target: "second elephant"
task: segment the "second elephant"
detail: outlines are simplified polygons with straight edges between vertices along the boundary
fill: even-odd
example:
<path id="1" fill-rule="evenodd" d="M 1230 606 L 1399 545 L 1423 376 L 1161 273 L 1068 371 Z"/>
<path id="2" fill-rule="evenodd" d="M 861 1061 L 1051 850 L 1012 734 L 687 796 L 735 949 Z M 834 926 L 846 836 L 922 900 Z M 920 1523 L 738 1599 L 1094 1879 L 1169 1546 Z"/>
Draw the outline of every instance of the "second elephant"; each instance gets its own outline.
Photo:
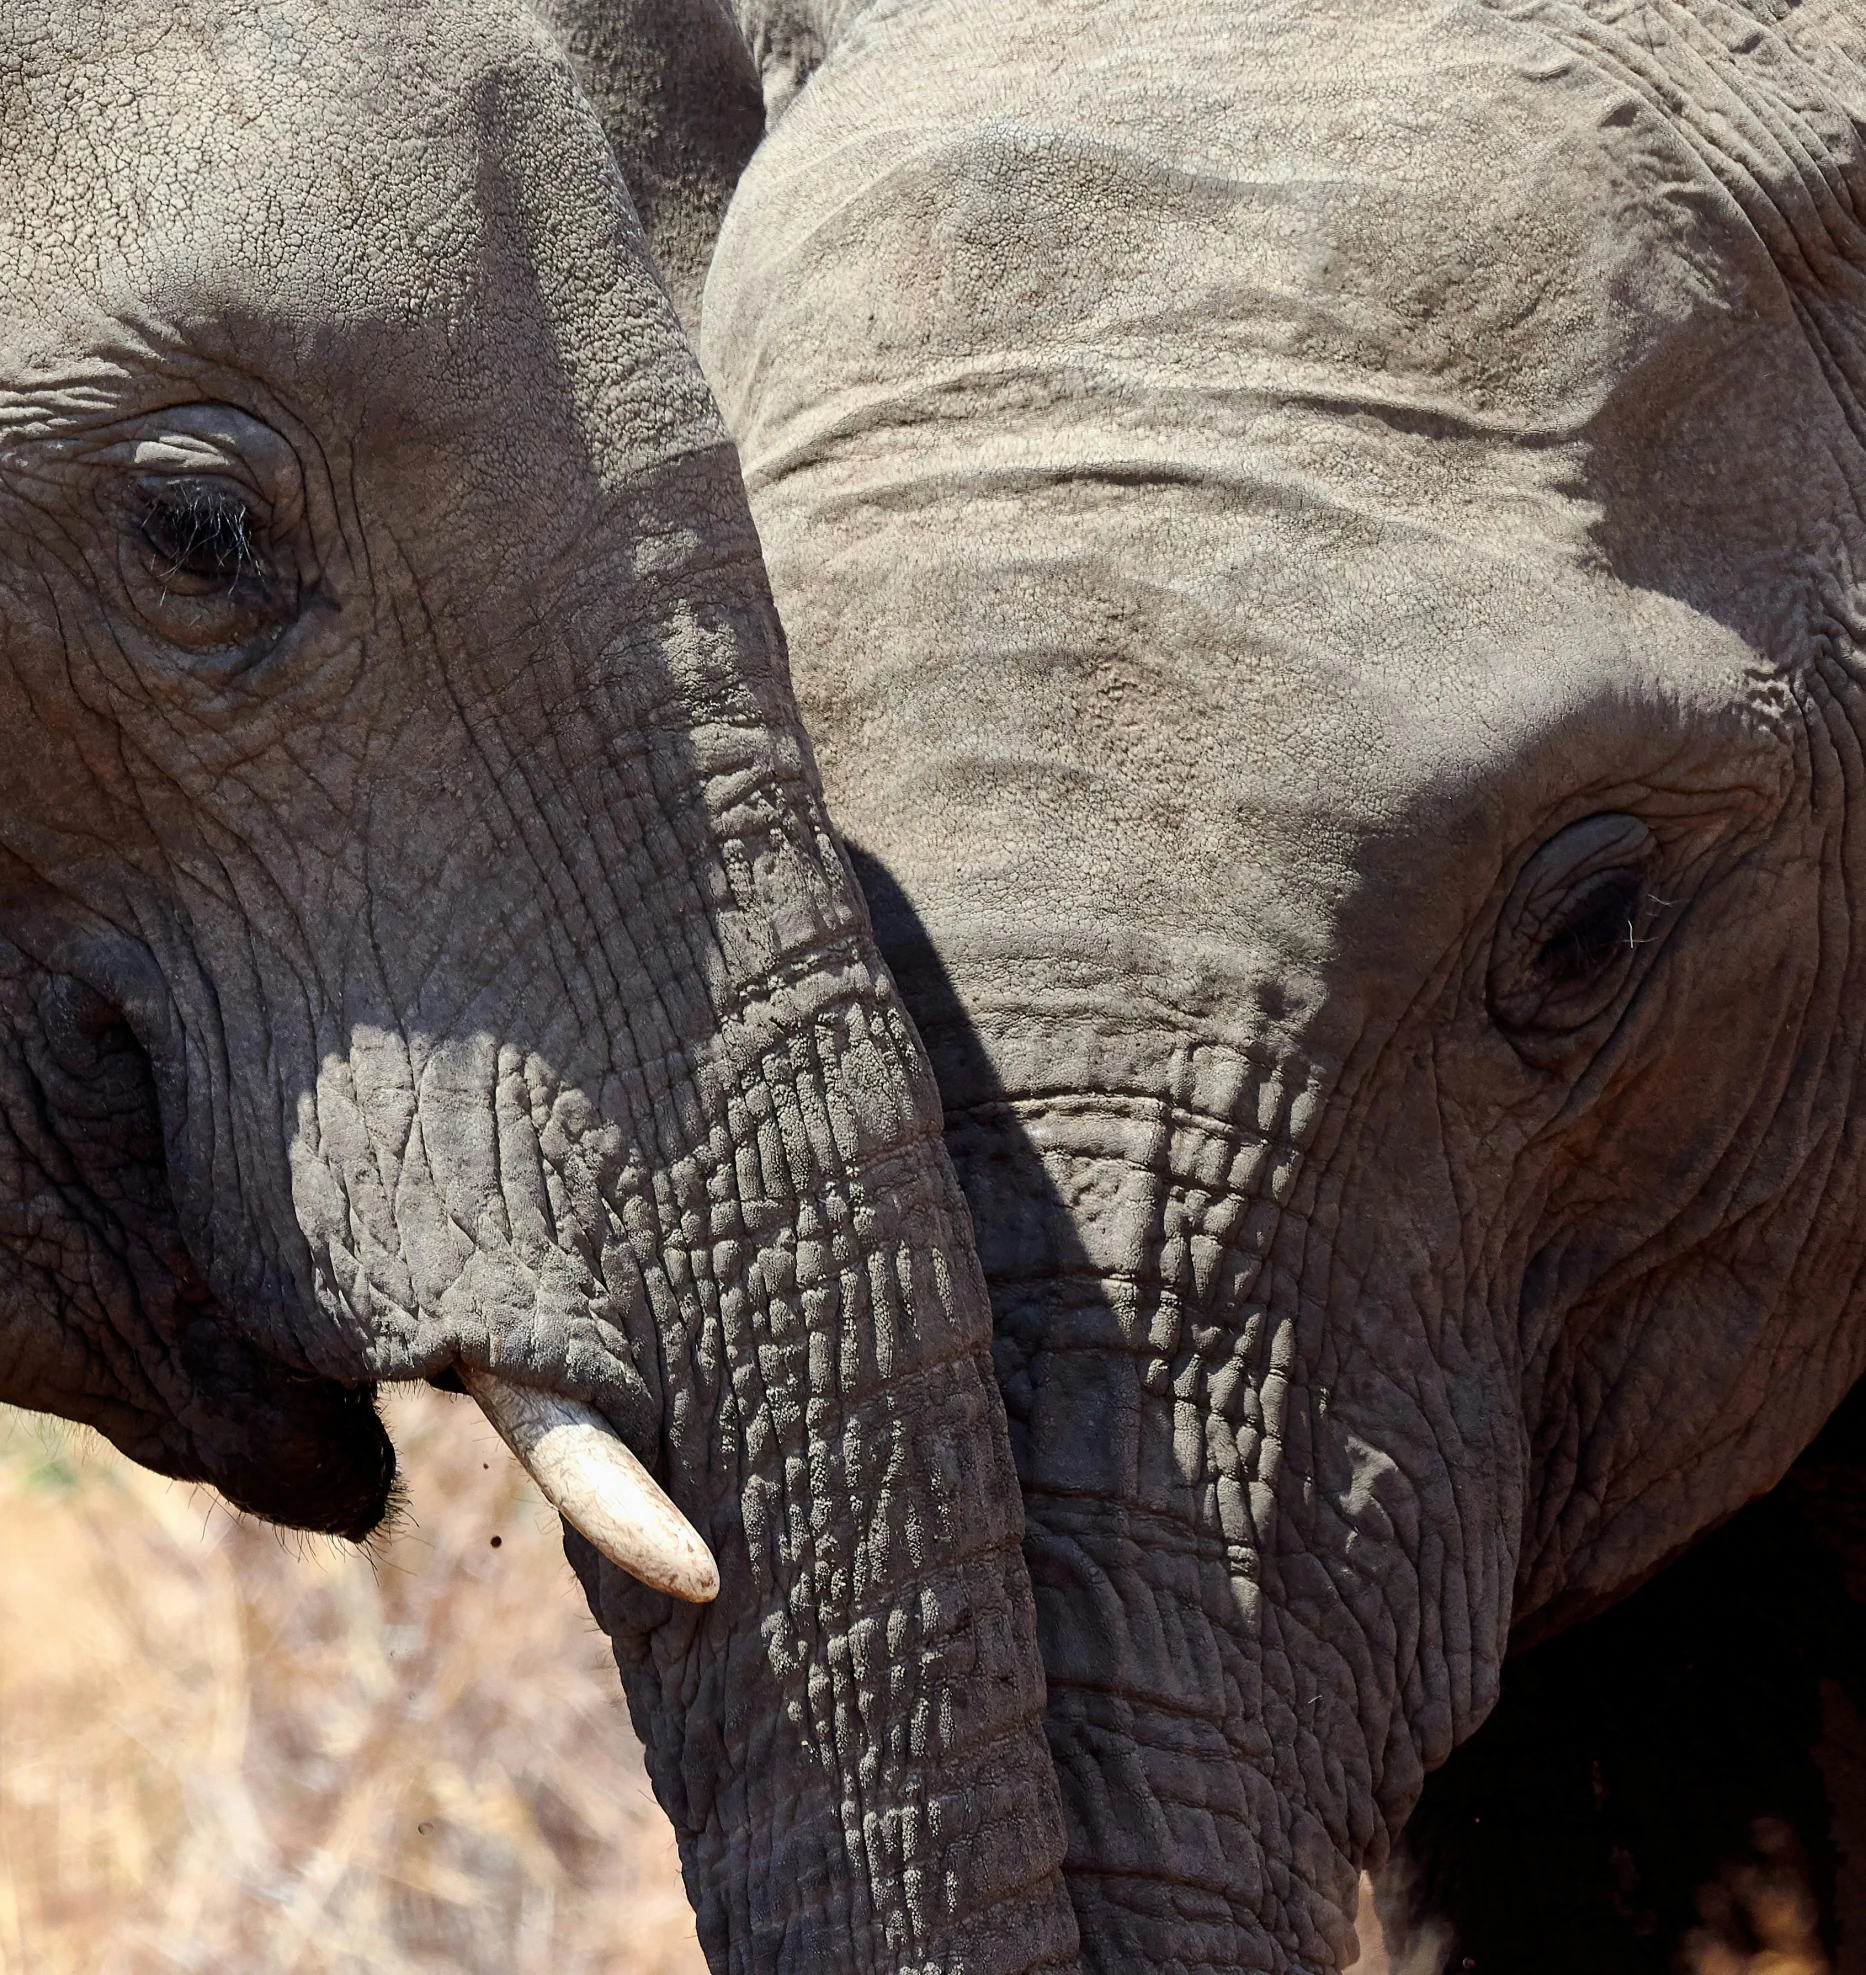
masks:
<path id="1" fill-rule="evenodd" d="M 1866 32 L 1855 4 L 1187 4 L 1183 0 L 741 8 L 783 113 L 733 196 L 703 302 L 703 357 L 737 440 L 833 812 L 866 855 L 879 936 L 932 1053 L 987 1275 L 1020 1479 L 1084 1964 L 1105 1971 L 1331 1968 L 1351 1953 L 1356 1871 L 1385 1852 L 1432 1768 L 1486 1716 L 1506 1652 L 1605 1605 L 1781 1475 L 1866 1363 L 1860 1066 L 1866 1038 L 1866 679 Z M 780 55 L 822 54 L 794 99 Z"/>

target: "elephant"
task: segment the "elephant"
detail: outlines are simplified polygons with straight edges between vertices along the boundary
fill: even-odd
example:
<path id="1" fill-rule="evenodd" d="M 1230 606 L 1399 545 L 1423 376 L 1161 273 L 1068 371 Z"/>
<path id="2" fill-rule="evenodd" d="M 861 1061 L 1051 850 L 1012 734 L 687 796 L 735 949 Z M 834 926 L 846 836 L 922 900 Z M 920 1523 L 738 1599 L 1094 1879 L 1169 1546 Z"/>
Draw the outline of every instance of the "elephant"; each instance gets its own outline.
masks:
<path id="1" fill-rule="evenodd" d="M 468 1387 L 572 1508 L 605 1447 L 622 1509 L 569 1547 L 615 1649 L 717 1969 L 1331 1969 L 1351 1955 L 1355 1882 L 1496 1699 L 1503 1658 L 1607 1607 L 1780 1476 L 1866 1367 L 1857 1146 L 1858 409 L 1866 365 L 1866 25 L 1843 0 L 1022 0 L 630 0 L 626 11 L 459 0 L 4 4 L 1 671 L 17 741 L 0 769 L 1 1396 L 94 1424 L 136 1457 L 297 1525 L 366 1535 L 393 1488 L 370 1388 L 413 1377 Z M 642 1585 L 691 1537 L 704 1604 Z"/>
<path id="2" fill-rule="evenodd" d="M 732 0 L 770 125 L 726 202 L 698 311 L 701 358 L 735 440 L 829 804 L 864 881 L 881 948 L 931 1056 L 992 1302 L 996 1370 L 1011 1422 L 1082 1966 L 1100 1971 L 1327 1971 L 1353 1958 L 1357 1873 L 1385 1858 L 1434 1770 L 1492 1710 L 1504 1661 L 1607 1609 L 1778 1480 L 1866 1368 L 1862 1120 L 1866 547 L 1866 13 L 1835 0 Z"/>
<path id="3" fill-rule="evenodd" d="M 372 1394 L 397 1379 L 470 1390 L 582 1533 L 566 1539 L 602 1590 L 633 1715 L 678 1822 L 706 1949 L 719 1970 L 1064 1970 L 1078 1965 L 1015 1474 L 990 1356 L 990 1313 L 931 1078 L 823 804 L 733 451 L 591 106 L 547 26 L 508 0 L 4 0 L 0 5 L 0 1210 L 0 1399 L 93 1426 L 133 1458 L 279 1522 L 364 1541 L 392 1502 L 394 1461 Z M 667 212 L 703 215 L 705 175 L 671 172 Z"/>

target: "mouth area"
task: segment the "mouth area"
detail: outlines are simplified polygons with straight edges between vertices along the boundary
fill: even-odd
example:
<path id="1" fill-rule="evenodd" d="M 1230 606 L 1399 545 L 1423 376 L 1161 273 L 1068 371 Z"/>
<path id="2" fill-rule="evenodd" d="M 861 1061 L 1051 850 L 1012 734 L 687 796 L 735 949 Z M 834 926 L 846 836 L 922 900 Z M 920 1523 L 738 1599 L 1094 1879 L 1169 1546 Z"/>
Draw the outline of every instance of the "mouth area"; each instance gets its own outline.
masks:
<path id="1" fill-rule="evenodd" d="M 73 977 L 48 975 L 0 947 L 0 981 L 14 990 L 0 1032 L 0 1118 L 48 1181 L 44 1197 L 57 1200 L 64 1247 L 81 1260 L 88 1305 L 117 1338 L 105 1355 L 118 1374 L 117 1404 L 51 1407 L 95 1424 L 130 1457 L 160 1472 L 214 1486 L 233 1506 L 280 1524 L 361 1541 L 379 1526 L 390 1505 L 395 1477 L 394 1448 L 376 1413 L 374 1386 L 319 1376 L 272 1355 L 260 1341 L 270 1326 L 244 1321 L 212 1290 L 184 1232 L 161 1116 L 153 1057 L 116 999 Z M 72 1303 L 55 1285 L 49 1301 Z"/>
<path id="2" fill-rule="evenodd" d="M 175 1353 L 192 1395 L 181 1416 L 187 1453 L 170 1471 L 214 1486 L 233 1506 L 286 1526 L 362 1542 L 381 1524 L 393 1500 L 396 1470 L 395 1449 L 377 1414 L 374 1386 L 351 1387 L 294 1369 L 268 1357 L 214 1315 L 201 1315 L 183 1330 Z"/>
<path id="3" fill-rule="evenodd" d="M 214 1215 L 200 1171 L 179 1189 L 161 1113 L 155 1057 L 117 999 L 74 977 L 47 975 L 20 953 L 12 966 L 13 1006 L 0 997 L 0 1037 L 0 1135 L 36 1135 L 35 1164 L 64 1183 L 56 1189 L 66 1254 L 80 1259 L 93 1329 L 116 1333 L 92 1359 L 107 1375 L 8 1395 L 96 1426 L 128 1456 L 161 1473 L 213 1486 L 232 1506 L 286 1526 L 362 1542 L 379 1527 L 394 1501 L 396 1455 L 374 1404 L 381 1361 L 308 1363 L 300 1347 L 306 1313 L 221 1293 L 194 1241 Z M 457 1340 L 388 1372 L 472 1395 L 546 1498 L 614 1564 L 668 1595 L 705 1603 L 720 1584 L 713 1554 L 607 1418 L 590 1405 L 513 1372 L 459 1357 Z M 235 1217 L 219 1243 L 226 1275 L 241 1282 L 242 1223 Z M 0 942 L 0 990 L 10 983 Z"/>
<path id="4" fill-rule="evenodd" d="M 273 1356 L 261 1341 L 275 1326 L 243 1321 L 214 1293 L 185 1236 L 168 1157 L 152 1055 L 132 1029 L 120 999 L 75 976 L 51 971 L 0 938 L 0 1159 L 18 1196 L 0 1232 L 0 1363 L 10 1371 L 6 1401 L 96 1427 L 126 1455 L 157 1472 L 214 1486 L 232 1505 L 281 1524 L 361 1541 L 380 1524 L 391 1503 L 395 1452 L 377 1416 L 373 1386 L 318 1376 Z"/>

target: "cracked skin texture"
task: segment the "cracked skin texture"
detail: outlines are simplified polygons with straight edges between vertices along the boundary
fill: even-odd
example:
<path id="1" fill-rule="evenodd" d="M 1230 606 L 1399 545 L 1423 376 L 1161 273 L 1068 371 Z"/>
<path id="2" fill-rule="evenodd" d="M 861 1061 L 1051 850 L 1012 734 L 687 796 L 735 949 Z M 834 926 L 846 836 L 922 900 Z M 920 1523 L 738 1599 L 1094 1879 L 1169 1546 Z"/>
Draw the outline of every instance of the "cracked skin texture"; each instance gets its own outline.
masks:
<path id="1" fill-rule="evenodd" d="M 739 183 L 704 295 L 702 356 L 737 442 L 833 814 L 856 847 L 881 942 L 931 1053 L 984 1264 L 1018 1469 L 1084 1965 L 1108 1971 L 1322 1970 L 1351 1953 L 1355 1872 L 1383 1855 L 1432 1767 L 1485 1717 L 1505 1652 L 1610 1602 L 1778 1477 L 1866 1365 L 1860 1131 L 1866 595 L 1866 28 L 1854 3 L 1183 0 L 881 0 L 841 28 Z"/>
<path id="2" fill-rule="evenodd" d="M 825 816 L 733 455 L 590 108 L 550 40 L 519 7 L 449 1 L 107 5 L 0 3 L 0 1056 L 0 1399 L 93 1423 L 134 1456 L 284 1521 L 360 1535 L 381 1515 L 393 1461 L 371 1404 L 374 1384 L 481 1366 L 595 1403 L 648 1462 L 720 1559 L 718 1601 L 678 1610 L 579 1551 L 681 1847 L 705 1949 L 718 1971 L 1063 1969 L 1076 1965 L 1017 1491 L 989 1350 L 989 1313 L 928 1070 Z"/>

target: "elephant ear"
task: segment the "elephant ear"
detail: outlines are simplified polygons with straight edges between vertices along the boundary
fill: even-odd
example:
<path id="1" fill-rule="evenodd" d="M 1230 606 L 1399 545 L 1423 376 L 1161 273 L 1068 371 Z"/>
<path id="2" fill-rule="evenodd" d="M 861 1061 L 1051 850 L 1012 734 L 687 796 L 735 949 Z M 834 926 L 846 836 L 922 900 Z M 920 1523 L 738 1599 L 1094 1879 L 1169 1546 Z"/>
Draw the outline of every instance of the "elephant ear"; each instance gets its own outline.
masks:
<path id="1" fill-rule="evenodd" d="M 77 979 L 45 971 L 17 949 L 0 941 L 0 1400 L 94 1426 L 135 1461 L 177 1478 L 211 1483 L 237 1507 L 298 1526 L 359 1538 L 379 1523 L 389 1500 L 395 1461 L 367 1390 L 352 1391 L 262 1356 L 240 1335 L 209 1288 L 181 1237 L 168 1182 L 160 1108 L 149 1059 L 114 1005 Z"/>
<path id="2" fill-rule="evenodd" d="M 689 335 L 697 335 L 701 295 L 717 232 L 732 191 L 765 129 L 765 113 L 758 70 L 721 0 L 533 0 L 534 10 L 556 39 L 599 119 L 626 182 L 663 281 Z"/>

